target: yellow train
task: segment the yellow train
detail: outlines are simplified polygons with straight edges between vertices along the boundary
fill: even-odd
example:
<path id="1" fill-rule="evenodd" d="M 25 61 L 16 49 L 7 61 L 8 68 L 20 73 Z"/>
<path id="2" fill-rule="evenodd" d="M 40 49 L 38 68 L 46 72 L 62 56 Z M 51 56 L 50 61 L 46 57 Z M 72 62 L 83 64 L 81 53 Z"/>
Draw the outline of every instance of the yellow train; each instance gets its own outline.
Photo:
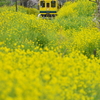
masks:
<path id="1" fill-rule="evenodd" d="M 40 14 L 38 15 L 41 15 L 43 17 L 53 17 L 57 16 L 57 12 L 61 5 L 60 6 L 58 0 L 39 0 L 39 8 Z"/>

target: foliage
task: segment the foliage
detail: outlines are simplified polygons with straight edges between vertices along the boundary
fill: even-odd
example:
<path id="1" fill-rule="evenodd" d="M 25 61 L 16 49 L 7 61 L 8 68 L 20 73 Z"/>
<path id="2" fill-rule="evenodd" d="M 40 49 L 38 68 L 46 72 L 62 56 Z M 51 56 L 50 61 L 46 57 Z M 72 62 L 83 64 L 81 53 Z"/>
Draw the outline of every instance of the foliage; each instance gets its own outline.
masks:
<path id="1" fill-rule="evenodd" d="M 33 8 L 27 8 L 27 14 L 31 14 L 38 15 L 39 13 L 39 11 L 37 9 Z"/>
<path id="2" fill-rule="evenodd" d="M 0 6 L 9 5 L 10 3 L 10 1 L 8 0 L 0 0 Z"/>
<path id="3" fill-rule="evenodd" d="M 59 10 L 58 15 L 54 20 L 38 19 L 37 16 L 38 12 L 36 9 L 26 8 L 18 6 L 18 12 L 15 12 L 15 6 L 9 7 L 5 6 L 0 8 L 0 88 L 0 100 L 99 100 L 100 96 L 100 58 L 100 43 L 100 31 L 94 26 L 96 25 L 92 22 L 93 16 L 93 12 L 95 8 L 94 4 L 89 2 L 86 0 L 79 0 L 73 3 L 69 2 L 65 3 L 65 5 Z"/>
<path id="4" fill-rule="evenodd" d="M 31 99 L 38 100 L 56 100 L 54 99 L 61 100 L 86 100 L 84 99 L 93 100 L 99 100 L 100 96 L 99 94 L 100 88 L 100 59 L 95 59 L 97 58 L 92 57 L 92 59 L 88 59 L 88 58 L 77 51 L 75 51 L 64 57 L 62 57 L 58 54 L 45 48 L 48 51 L 40 53 L 28 50 L 26 51 L 19 49 L 14 50 L 16 51 L 11 52 L 11 49 L 1 47 L 0 57 L 1 61 L 0 62 L 0 72 L 1 70 L 0 77 L 0 87 L 1 85 L 0 92 L 0 100 L 33 100 Z"/>

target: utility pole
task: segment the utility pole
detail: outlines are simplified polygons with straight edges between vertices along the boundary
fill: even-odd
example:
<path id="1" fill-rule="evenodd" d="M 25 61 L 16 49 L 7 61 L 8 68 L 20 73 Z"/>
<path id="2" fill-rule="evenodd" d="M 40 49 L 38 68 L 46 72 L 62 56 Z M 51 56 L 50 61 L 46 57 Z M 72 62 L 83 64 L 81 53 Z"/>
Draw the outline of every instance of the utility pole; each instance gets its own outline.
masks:
<path id="1" fill-rule="evenodd" d="M 88 0 L 97 4 L 97 10 L 95 11 L 97 11 L 95 15 L 96 15 L 95 18 L 95 20 L 97 24 L 97 26 L 99 29 L 100 31 L 100 0 Z"/>
<path id="2" fill-rule="evenodd" d="M 17 0 L 16 1 L 15 5 L 16 7 L 16 13 L 18 11 Z"/>

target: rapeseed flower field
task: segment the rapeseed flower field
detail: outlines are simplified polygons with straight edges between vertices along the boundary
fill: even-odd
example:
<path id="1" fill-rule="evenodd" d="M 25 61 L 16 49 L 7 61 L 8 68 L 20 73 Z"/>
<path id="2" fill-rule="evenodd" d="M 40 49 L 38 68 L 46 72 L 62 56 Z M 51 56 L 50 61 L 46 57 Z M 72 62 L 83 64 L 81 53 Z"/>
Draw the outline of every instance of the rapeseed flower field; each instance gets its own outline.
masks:
<path id="1" fill-rule="evenodd" d="M 95 23 L 92 21 L 93 19 L 94 10 L 96 9 L 96 5 L 88 0 L 77 0 L 77 2 L 72 3 L 67 1 L 63 6 L 58 12 L 58 16 L 53 20 L 39 19 L 37 18 L 38 10 L 29 8 L 30 9 L 18 6 L 18 12 L 15 12 L 15 6 L 9 7 L 0 7 L 0 100 L 100 100 L 100 58 L 100 31 L 96 27 Z"/>

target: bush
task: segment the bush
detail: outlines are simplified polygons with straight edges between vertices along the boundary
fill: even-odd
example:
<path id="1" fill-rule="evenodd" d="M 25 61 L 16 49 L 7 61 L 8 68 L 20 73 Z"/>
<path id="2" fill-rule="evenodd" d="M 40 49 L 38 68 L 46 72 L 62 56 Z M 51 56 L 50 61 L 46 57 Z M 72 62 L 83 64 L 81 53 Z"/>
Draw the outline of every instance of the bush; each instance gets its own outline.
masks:
<path id="1" fill-rule="evenodd" d="M 37 9 L 33 8 L 27 8 L 27 14 L 33 14 L 37 16 L 39 13 L 39 11 Z"/>

